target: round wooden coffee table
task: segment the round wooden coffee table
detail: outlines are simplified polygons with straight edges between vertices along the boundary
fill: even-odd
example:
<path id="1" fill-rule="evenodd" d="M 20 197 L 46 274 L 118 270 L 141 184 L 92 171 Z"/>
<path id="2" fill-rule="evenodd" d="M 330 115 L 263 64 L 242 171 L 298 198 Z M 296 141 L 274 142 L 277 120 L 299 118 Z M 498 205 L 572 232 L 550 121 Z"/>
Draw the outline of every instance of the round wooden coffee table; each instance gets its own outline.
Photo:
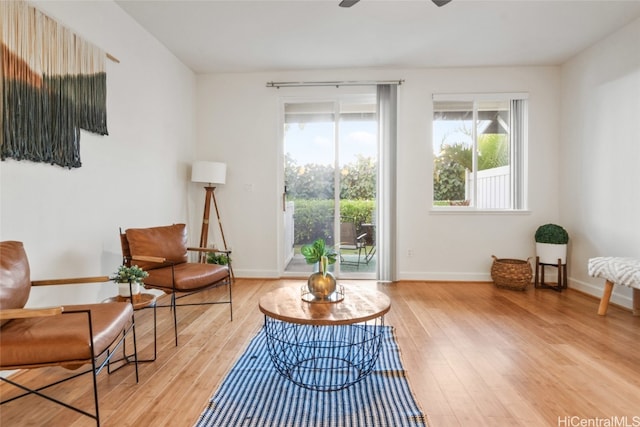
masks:
<path id="1" fill-rule="evenodd" d="M 260 299 L 259 308 L 265 316 L 264 330 L 266 335 L 268 350 L 275 367 L 281 374 L 299 386 L 318 391 L 333 391 L 345 388 L 361 380 L 371 372 L 377 360 L 382 340 L 382 326 L 384 326 L 384 316 L 390 309 L 390 300 L 383 292 L 347 285 L 344 292 L 344 297 L 336 302 L 309 302 L 303 299 L 303 291 L 293 288 L 280 288 L 266 294 Z"/>

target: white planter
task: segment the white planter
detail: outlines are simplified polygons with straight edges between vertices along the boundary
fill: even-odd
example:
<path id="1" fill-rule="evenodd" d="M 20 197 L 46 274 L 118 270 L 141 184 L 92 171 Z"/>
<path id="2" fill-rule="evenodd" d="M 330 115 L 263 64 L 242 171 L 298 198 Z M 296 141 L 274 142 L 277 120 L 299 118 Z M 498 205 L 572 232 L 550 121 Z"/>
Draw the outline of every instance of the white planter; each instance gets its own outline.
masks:
<path id="1" fill-rule="evenodd" d="M 550 264 L 555 265 L 558 263 L 558 259 L 560 259 L 562 265 L 566 264 L 567 244 L 558 244 L 540 243 L 536 242 L 536 254 L 539 258 L 539 262 L 543 264 Z"/>
<path id="2" fill-rule="evenodd" d="M 118 283 L 118 292 L 120 296 L 125 297 L 130 297 L 130 291 L 129 284 L 128 282 L 126 283 Z M 131 290 L 134 295 L 136 295 L 140 293 L 140 284 L 139 282 L 135 282 L 131 284 Z"/>

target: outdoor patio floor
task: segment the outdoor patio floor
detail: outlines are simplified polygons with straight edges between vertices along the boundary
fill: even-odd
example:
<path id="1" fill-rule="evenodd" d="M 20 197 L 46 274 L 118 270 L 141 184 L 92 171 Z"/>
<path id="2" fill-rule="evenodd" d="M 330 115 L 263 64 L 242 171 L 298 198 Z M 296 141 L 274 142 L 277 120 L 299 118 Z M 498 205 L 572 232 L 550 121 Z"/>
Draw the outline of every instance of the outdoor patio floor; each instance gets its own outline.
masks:
<path id="1" fill-rule="evenodd" d="M 377 257 L 375 253 L 368 263 L 364 262 L 365 258 L 363 254 L 360 258 L 360 264 L 357 263 L 358 257 L 357 253 L 355 254 L 343 254 L 342 257 L 343 260 L 340 265 L 340 269 L 342 274 L 357 273 L 369 273 L 374 274 L 376 271 Z M 305 259 L 300 254 L 296 254 L 285 268 L 285 272 L 290 273 L 311 273 L 313 270 L 313 266 L 306 263 Z M 330 265 L 330 271 L 334 272 L 334 267 Z M 337 262 L 341 262 L 339 258 Z"/>

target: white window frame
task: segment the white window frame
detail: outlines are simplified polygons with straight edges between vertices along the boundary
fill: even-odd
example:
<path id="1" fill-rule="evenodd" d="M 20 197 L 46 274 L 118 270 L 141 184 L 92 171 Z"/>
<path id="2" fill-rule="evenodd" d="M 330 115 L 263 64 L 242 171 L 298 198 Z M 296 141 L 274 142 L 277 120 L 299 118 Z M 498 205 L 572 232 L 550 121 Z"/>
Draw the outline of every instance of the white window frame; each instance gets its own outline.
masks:
<path id="1" fill-rule="evenodd" d="M 484 101 L 510 101 L 510 154 L 511 204 L 511 208 L 478 208 L 473 202 L 473 206 L 434 206 L 432 196 L 430 212 L 435 213 L 523 213 L 528 212 L 528 170 L 527 166 L 528 140 L 528 93 L 483 93 L 461 94 L 442 93 L 432 95 L 432 106 L 439 101 L 462 102 L 469 102 L 474 104 L 473 114 L 473 166 L 475 172 L 477 169 L 477 159 L 476 148 L 477 140 L 476 135 L 477 111 L 475 107 L 476 103 Z M 522 119 L 519 123 L 514 123 L 514 101 L 525 101 L 520 103 Z M 430 141 L 433 145 L 433 119 L 435 108 L 433 108 L 431 116 L 432 130 Z M 520 129 L 519 133 L 520 137 L 514 141 L 516 127 Z M 477 198 L 477 192 L 474 188 L 473 197 Z M 433 180 L 431 188 L 433 192 Z"/>

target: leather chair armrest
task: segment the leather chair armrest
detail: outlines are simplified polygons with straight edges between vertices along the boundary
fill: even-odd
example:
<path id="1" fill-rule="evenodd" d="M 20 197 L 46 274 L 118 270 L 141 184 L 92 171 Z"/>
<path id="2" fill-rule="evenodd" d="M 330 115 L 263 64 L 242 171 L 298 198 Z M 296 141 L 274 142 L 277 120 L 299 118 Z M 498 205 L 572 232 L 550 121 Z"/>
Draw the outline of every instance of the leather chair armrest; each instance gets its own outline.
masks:
<path id="1" fill-rule="evenodd" d="M 64 279 L 38 280 L 31 282 L 32 286 L 39 286 L 58 285 L 75 284 L 98 283 L 109 282 L 110 280 L 108 276 L 94 276 L 92 277 L 66 278 Z"/>
<path id="2" fill-rule="evenodd" d="M 167 262 L 167 259 L 162 257 L 150 256 L 136 255 L 138 256 L 134 256 L 129 260 L 134 261 L 143 261 L 155 263 L 163 263 Z"/>
<path id="3" fill-rule="evenodd" d="M 10 309 L 0 310 L 0 321 L 15 319 L 25 318 L 42 317 L 46 317 L 60 315 L 64 311 L 64 307 L 58 306 L 60 307 L 39 308 L 29 309 Z"/>

